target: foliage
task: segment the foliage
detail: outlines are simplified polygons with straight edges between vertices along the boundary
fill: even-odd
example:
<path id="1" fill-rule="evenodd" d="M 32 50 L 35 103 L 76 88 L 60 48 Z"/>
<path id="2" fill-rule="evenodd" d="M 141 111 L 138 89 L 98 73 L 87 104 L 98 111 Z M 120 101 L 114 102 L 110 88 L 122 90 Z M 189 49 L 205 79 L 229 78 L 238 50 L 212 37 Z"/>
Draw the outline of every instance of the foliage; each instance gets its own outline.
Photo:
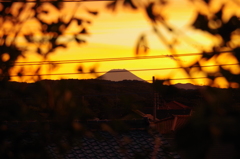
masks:
<path id="1" fill-rule="evenodd" d="M 0 82 L 1 94 L 5 96 L 5 101 L 1 101 L 0 110 L 1 108 L 0 119 L 0 158 L 46 158 L 49 156 L 44 153 L 46 146 L 50 143 L 57 143 L 60 150 L 64 151 L 68 149 L 72 143 L 72 138 L 80 135 L 84 131 L 79 124 L 72 122 L 80 117 L 85 119 L 92 118 L 92 112 L 86 107 L 87 103 L 81 102 L 77 108 L 76 101 L 72 100 L 72 92 L 68 90 L 64 82 L 60 87 L 52 89 L 49 85 L 42 82 L 36 83 L 39 85 L 38 89 L 30 91 L 30 96 L 27 91 L 28 85 L 23 83 L 20 87 L 14 83 L 10 85 L 7 81 L 11 80 L 12 73 L 12 69 L 17 66 L 17 61 L 21 58 L 26 58 L 34 54 L 38 56 L 40 62 L 38 67 L 34 71 L 34 76 L 30 77 L 32 81 L 39 81 L 42 79 L 40 75 L 43 68 L 41 64 L 48 61 L 50 55 L 56 52 L 57 49 L 68 47 L 70 43 L 75 42 L 80 45 L 86 42 L 83 37 L 88 34 L 88 27 L 91 22 L 88 18 L 80 17 L 77 13 L 81 2 L 76 3 L 73 9 L 67 14 L 63 12 L 65 4 L 61 0 L 57 1 L 51 1 L 47 2 L 40 0 L 36 0 L 36 2 L 24 1 L 19 2 L 11 1 L 0 1 Z M 17 76 L 21 79 L 29 70 L 24 69 L 24 67 L 19 66 Z M 85 7 L 85 13 L 94 17 L 98 15 L 98 12 L 89 10 Z M 75 32 L 71 35 L 68 34 L 69 28 L 75 26 Z M 50 63 L 49 72 L 56 68 L 56 63 Z M 58 143 L 66 137 L 68 142 L 64 144 Z M 29 97 L 35 96 L 34 103 Z M 52 119 L 51 125 L 47 120 Z"/>
<path id="2" fill-rule="evenodd" d="M 238 74 L 232 72 L 231 68 L 223 66 L 225 65 L 218 60 L 214 60 L 218 68 L 216 72 L 212 73 L 205 71 L 203 68 L 201 61 L 207 61 L 218 59 L 223 51 L 228 53 L 235 57 L 235 60 L 239 61 L 239 45 L 237 40 L 236 40 L 239 35 L 240 20 L 239 19 L 237 13 L 230 14 L 230 17 L 227 12 L 231 6 L 238 7 L 240 4 L 234 0 L 227 2 L 221 2 L 222 6 L 216 12 L 213 8 L 214 5 L 218 6 L 218 1 L 212 0 L 208 1 L 204 1 L 192 0 L 191 2 L 196 6 L 197 10 L 197 15 L 191 26 L 196 29 L 206 33 L 218 39 L 218 43 L 211 45 L 211 51 L 200 48 L 200 50 L 202 53 L 201 57 L 196 61 L 184 68 L 183 61 L 179 60 L 177 55 L 177 51 L 175 48 L 177 44 L 167 40 L 167 39 L 163 33 L 159 28 L 160 26 L 165 28 L 168 32 L 169 36 L 174 34 L 176 38 L 177 37 L 182 38 L 178 34 L 177 30 L 169 24 L 167 19 L 162 12 L 159 6 L 163 7 L 167 7 L 168 3 L 172 2 L 163 0 L 147 2 L 143 1 L 127 0 L 124 1 L 116 0 L 107 4 L 107 8 L 115 11 L 118 5 L 123 5 L 123 6 L 134 10 L 137 9 L 144 9 L 148 19 L 151 23 L 152 30 L 162 43 L 166 46 L 170 53 L 169 57 L 175 60 L 178 65 L 188 74 L 190 79 L 192 76 L 192 72 L 203 72 L 210 81 L 212 81 L 207 84 L 214 87 L 214 83 L 218 77 L 224 77 L 229 83 L 229 85 L 239 83 L 239 79 Z M 148 49 L 146 37 L 148 35 L 142 34 L 139 38 L 137 42 L 136 49 L 136 55 L 146 54 Z M 203 7 L 207 8 L 206 11 L 202 11 L 199 7 Z M 225 18 L 228 14 L 229 18 Z M 194 80 L 191 81 L 194 83 Z"/>
<path id="3" fill-rule="evenodd" d="M 10 70 L 16 65 L 16 61 L 21 57 L 25 58 L 31 54 L 35 54 L 39 56 L 40 60 L 44 62 L 48 59 L 49 55 L 54 53 L 58 48 L 66 48 L 70 42 L 76 42 L 79 44 L 85 43 L 83 36 L 84 35 L 88 34 L 87 27 L 91 22 L 89 19 L 77 17 L 76 13 L 80 5 L 80 1 L 74 8 L 69 15 L 63 15 L 64 3 L 61 1 L 45 2 L 38 0 L 34 3 L 25 1 L 18 2 L 10 1 L 0 3 L 0 35 L 1 39 L 0 44 L 0 54 L 1 58 L 0 65 L 0 69 L 1 81 L 7 81 L 11 79 Z M 71 25 L 74 25 L 77 31 L 75 31 L 73 35 L 68 35 L 67 32 Z M 21 78 L 25 72 L 24 67 L 18 72 L 18 76 Z M 40 66 L 35 70 L 35 75 L 37 75 L 41 72 L 42 65 L 38 65 Z M 98 12 L 86 10 L 87 13 L 91 15 L 96 16 Z M 52 63 L 50 70 L 56 67 L 56 63 Z M 33 79 L 33 81 L 39 80 L 42 78 L 38 75 L 38 79 Z"/>
<path id="4" fill-rule="evenodd" d="M 36 155 L 40 155 L 40 158 L 48 154 L 40 153 L 50 144 L 56 144 L 60 152 L 64 153 L 74 145 L 74 140 L 81 140 L 82 136 L 89 135 L 91 129 L 103 130 L 118 133 L 129 130 L 128 124 L 135 126 L 136 123 L 124 123 L 118 120 L 140 119 L 140 117 L 132 113 L 132 109 L 137 109 L 138 105 L 146 106 L 147 105 L 152 105 L 152 88 L 149 83 L 130 81 L 117 82 L 96 80 L 76 80 L 71 79 L 67 80 L 43 80 L 33 83 L 6 82 L 5 89 L 0 89 L 0 100 L 1 98 L 0 109 L 1 133 L 3 133 L 1 137 L 2 143 L 9 141 L 11 142 L 5 149 L 1 156 L 8 155 L 7 153 L 12 153 L 14 157 L 21 155 L 25 156 L 29 153 Z M 105 121 L 112 120 L 114 121 L 101 124 L 98 120 Z M 37 145 L 38 147 L 31 146 L 33 149 L 26 151 L 27 147 L 33 145 Z M 16 152 L 11 149 L 20 149 L 21 146 L 21 151 Z M 30 143 L 26 143 L 23 141 L 29 141 Z M 60 143 L 64 140 L 65 144 Z"/>
<path id="5" fill-rule="evenodd" d="M 170 52 L 169 58 L 170 57 L 175 60 L 179 67 L 182 68 L 189 77 L 192 83 L 196 83 L 193 77 L 193 73 L 199 72 L 205 74 L 209 86 L 217 86 L 217 79 L 221 78 L 226 80 L 228 84 L 228 87 L 235 87 L 239 88 L 240 80 L 239 63 L 240 59 L 239 57 L 240 53 L 239 50 L 240 22 L 239 15 L 237 12 L 240 6 L 239 2 L 235 0 L 224 1 L 212 0 L 192 0 L 190 1 L 196 9 L 197 15 L 191 24 L 191 27 L 207 35 L 213 39 L 217 39 L 217 43 L 212 44 L 208 50 L 204 50 L 201 46 L 199 50 L 201 54 L 200 58 L 190 64 L 186 67 L 183 61 L 180 60 L 177 55 L 176 44 L 168 40 L 159 28 L 160 26 L 168 30 L 169 35 L 177 35 L 174 37 L 179 37 L 176 29 L 170 26 L 161 11 L 161 9 L 155 9 L 160 6 L 166 7 L 170 1 L 161 0 L 151 1 L 127 0 L 122 1 L 117 0 L 108 4 L 107 7 L 112 10 L 116 10 L 116 5 L 122 5 L 133 10 L 138 9 L 144 9 L 148 19 L 151 23 L 152 30 Z M 223 146 L 227 144 L 231 146 L 232 156 L 226 156 L 226 158 L 239 158 L 240 155 L 238 151 L 239 147 L 240 139 L 238 135 L 240 133 L 239 126 L 240 121 L 239 116 L 240 112 L 238 103 L 229 95 L 237 90 L 226 90 L 222 91 L 209 87 L 199 90 L 203 97 L 202 99 L 203 103 L 197 105 L 196 110 L 188 124 L 181 130 L 177 133 L 176 140 L 178 148 L 184 152 L 187 158 L 213 158 L 217 156 L 213 153 L 215 144 Z M 140 35 L 137 43 L 136 50 L 136 55 L 146 54 L 148 50 L 140 48 L 147 47 L 146 35 Z M 213 61 L 217 68 L 214 72 L 205 71 L 202 61 L 208 62 Z M 236 61 L 236 63 L 231 66 L 226 66 L 227 60 L 220 60 L 226 52 L 232 61 Z M 160 85 L 155 87 L 161 91 L 164 90 L 160 83 Z M 167 82 L 171 82 L 170 76 Z M 220 6 L 217 11 L 216 6 Z M 163 84 L 164 80 L 159 82 Z"/>
<path id="6" fill-rule="evenodd" d="M 20 3 L 10 2 L 0 2 L 0 73 L 1 89 L 6 91 L 14 97 L 14 100 L 7 104 L 12 107 L 2 107 L 3 112 L 11 112 L 9 116 L 3 113 L 1 114 L 1 118 L 12 120 L 16 118 L 24 120 L 33 120 L 35 115 L 33 107 L 26 105 L 14 88 L 9 91 L 6 86 L 6 81 L 11 80 L 11 70 L 15 65 L 19 57 L 25 57 L 29 52 L 40 55 L 42 61 L 46 61 L 50 54 L 54 53 L 58 48 L 67 48 L 69 41 L 74 41 L 80 44 L 86 42 L 81 36 L 88 33 L 86 26 L 91 22 L 89 20 L 77 17 L 75 13 L 79 5 L 75 6 L 70 18 L 60 15 L 64 4 L 60 1 L 52 2 L 44 2 L 37 0 L 35 4 L 24 1 Z M 151 24 L 152 30 L 170 52 L 169 57 L 175 60 L 179 67 L 183 69 L 191 79 L 192 73 L 197 71 L 205 74 L 209 81 L 208 85 L 212 86 L 216 86 L 218 77 L 222 77 L 228 81 L 229 86 L 239 86 L 240 82 L 240 72 L 233 71 L 232 67 L 228 67 L 218 59 L 222 56 L 222 52 L 226 52 L 231 55 L 239 67 L 240 54 L 239 41 L 238 42 L 240 22 L 237 12 L 233 12 L 228 18 L 225 18 L 231 5 L 240 6 L 239 2 L 235 0 L 224 1 L 218 11 L 213 10 L 212 5 L 218 2 L 213 0 L 190 0 L 197 8 L 201 5 L 207 8 L 206 12 L 199 9 L 196 17 L 191 26 L 200 31 L 218 39 L 218 43 L 211 46 L 210 50 L 201 50 L 201 57 L 186 68 L 183 63 L 177 56 L 176 44 L 168 40 L 159 28 L 159 25 L 163 27 L 172 35 L 178 35 L 174 27 L 170 26 L 161 11 L 156 9 L 157 6 L 166 7 L 169 1 L 164 0 L 149 1 L 129 0 L 116 0 L 108 3 L 106 7 L 113 11 L 117 10 L 118 5 L 122 5 L 133 10 L 143 8 Z M 30 158 L 45 158 L 46 154 L 41 153 L 46 145 L 53 142 L 58 143 L 59 146 L 60 150 L 67 150 L 71 144 L 72 135 L 81 134 L 86 132 L 85 128 L 81 125 L 74 122 L 74 120 L 79 118 L 89 119 L 95 115 L 87 108 L 88 103 L 80 99 L 81 107 L 77 107 L 76 102 L 73 98 L 72 93 L 63 82 L 61 88 L 54 90 L 48 85 L 43 82 L 38 82 L 41 87 L 36 94 L 43 94 L 39 103 L 40 108 L 46 112 L 51 119 L 59 121 L 52 125 L 47 122 L 40 122 L 31 128 L 21 132 L 25 127 L 15 129 L 16 126 L 7 126 L 2 121 L 0 129 L 0 143 L 1 141 L 0 154 L 3 158 L 23 158 L 23 156 Z M 233 146 L 235 158 L 239 158 L 240 139 L 237 135 L 240 133 L 239 126 L 240 121 L 239 116 L 240 113 L 239 106 L 232 98 L 228 90 L 220 91 L 209 87 L 203 90 L 199 90 L 203 97 L 203 102 L 196 110 L 188 124 L 176 134 L 177 144 L 181 150 L 185 152 L 186 157 L 191 158 L 203 158 L 207 157 L 212 145 L 216 143 L 222 144 L 227 143 Z M 136 55 L 140 55 L 148 53 L 146 34 L 141 34 L 136 46 Z M 210 61 L 213 60 L 217 66 L 217 71 L 213 72 L 205 71 L 201 61 Z M 70 26 L 75 23 L 77 25 L 78 31 L 73 35 L 67 38 L 65 33 Z M 32 137 L 33 141 L 30 145 L 31 149 L 29 148 L 29 144 L 25 144 L 24 139 L 34 134 L 33 132 L 41 132 L 41 137 Z M 49 21 L 48 17 L 54 9 L 58 15 L 53 21 Z M 126 97 L 121 97 L 122 101 L 121 105 L 125 105 L 130 99 Z M 32 31 L 29 27 L 29 23 L 34 21 L 37 25 Z M 25 71 L 22 67 L 17 74 L 20 78 L 24 75 Z M 69 137 L 67 143 L 59 143 L 63 136 Z M 42 68 L 41 64 L 36 70 L 34 74 L 38 75 Z M 91 11 L 86 11 L 94 17 L 99 12 Z M 161 81 L 160 87 L 155 88 L 161 91 L 165 87 L 162 87 L 163 81 Z M 25 91 L 24 85 L 21 89 L 21 93 Z M 41 80 L 41 76 L 37 76 L 39 77 L 34 81 Z M 102 106 L 108 109 L 108 105 Z M 84 70 L 80 67 L 79 71 Z M 167 82 L 172 81 L 169 78 Z M 171 91 L 162 94 L 165 95 Z M 56 64 L 52 64 L 53 68 Z"/>

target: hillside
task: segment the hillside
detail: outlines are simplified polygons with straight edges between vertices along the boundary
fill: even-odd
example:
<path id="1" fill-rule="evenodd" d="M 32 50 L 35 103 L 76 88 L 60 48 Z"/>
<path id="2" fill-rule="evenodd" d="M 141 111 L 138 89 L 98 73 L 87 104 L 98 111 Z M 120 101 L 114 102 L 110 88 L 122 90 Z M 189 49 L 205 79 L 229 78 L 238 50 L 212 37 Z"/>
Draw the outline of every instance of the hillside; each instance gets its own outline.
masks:
<path id="1" fill-rule="evenodd" d="M 170 101 L 174 100 L 191 107 L 201 106 L 204 102 L 203 97 L 197 90 L 191 89 L 187 90 L 183 89 L 178 89 L 172 86 L 162 86 L 154 89 L 152 84 L 146 82 L 136 81 L 130 81 L 126 80 L 117 82 L 104 80 L 78 80 L 71 79 L 67 80 L 45 80 L 34 83 L 26 83 L 8 82 L 0 91 L 0 120 L 23 120 L 48 119 L 56 119 L 64 117 L 68 117 L 82 119 L 92 119 L 96 118 L 101 119 L 117 119 L 124 118 L 132 114 L 132 109 L 140 109 L 147 107 L 152 107 L 154 104 L 154 93 L 156 90 L 165 101 Z M 232 102 L 239 103 L 240 101 L 240 94 L 239 90 L 230 90 L 213 88 L 212 91 L 217 90 L 233 97 Z"/>
<path id="2" fill-rule="evenodd" d="M 29 118 L 35 118 L 39 113 L 44 114 L 50 118 L 54 118 L 58 111 L 71 111 L 72 108 L 77 110 L 75 115 L 85 118 L 98 118 L 102 119 L 117 118 L 121 118 L 130 113 L 132 108 L 143 107 L 148 105 L 152 105 L 152 100 L 153 92 L 151 84 L 145 82 L 135 81 L 126 81 L 116 82 L 101 80 L 58 80 L 54 81 L 50 80 L 44 80 L 34 83 L 24 83 L 10 82 L 6 85 L 5 89 L 1 89 L 0 93 L 1 103 L 1 108 L 0 117 L 6 120 L 11 120 L 21 118 L 19 113 L 20 113 L 23 106 L 28 108 Z"/>

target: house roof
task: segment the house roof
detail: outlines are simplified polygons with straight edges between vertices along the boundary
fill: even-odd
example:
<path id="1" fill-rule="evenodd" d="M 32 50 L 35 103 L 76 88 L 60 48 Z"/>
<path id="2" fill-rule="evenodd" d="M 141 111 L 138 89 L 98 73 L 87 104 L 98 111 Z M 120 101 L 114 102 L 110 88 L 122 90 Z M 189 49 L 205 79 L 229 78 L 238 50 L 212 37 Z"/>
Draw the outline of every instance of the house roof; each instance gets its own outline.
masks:
<path id="1" fill-rule="evenodd" d="M 34 150 L 30 153 L 35 153 L 35 151 L 39 151 L 41 153 L 46 153 L 49 158 L 54 159 L 111 159 L 138 158 L 152 158 L 154 155 L 157 159 L 168 158 L 174 158 L 179 159 L 180 157 L 177 153 L 172 151 L 168 142 L 163 137 L 160 133 L 151 129 L 147 129 L 145 124 L 137 120 L 132 120 L 135 124 L 139 123 L 140 125 L 136 127 L 142 127 L 145 125 L 145 128 L 138 128 L 130 129 L 123 131 L 110 131 L 106 128 L 105 132 L 103 129 L 93 130 L 90 126 L 97 126 L 92 123 L 105 124 L 100 121 L 91 121 L 86 124 L 90 125 L 88 131 L 79 132 L 79 135 L 73 136 L 66 133 L 66 137 L 58 135 L 65 134 L 65 133 L 56 134 L 55 135 L 56 131 L 49 131 L 50 136 L 53 135 L 53 140 L 49 139 L 45 146 L 44 150 Z M 49 135 L 37 131 L 25 130 L 36 124 L 36 122 L 8 122 L 4 123 L 9 129 L 16 128 L 22 130 L 19 135 L 19 141 L 12 140 L 15 136 L 10 137 L 7 141 L 13 145 L 17 144 L 21 148 L 24 150 L 29 149 L 29 147 L 36 145 L 42 139 L 42 135 Z M 126 123 L 131 125 L 134 123 Z M 64 145 L 68 145 L 66 149 Z M 51 125 L 56 123 L 52 122 Z M 24 153 L 20 155 L 26 155 Z M 107 123 L 110 125 L 112 123 Z M 64 151 L 61 149 L 64 148 Z M 28 151 L 32 151 L 31 149 Z"/>
<path id="2" fill-rule="evenodd" d="M 178 130 L 180 128 L 188 122 L 190 115 L 171 115 L 173 116 L 164 119 L 160 119 L 162 120 L 156 122 L 156 127 L 159 132 L 163 134 L 168 133 L 172 131 Z"/>
<path id="3" fill-rule="evenodd" d="M 160 120 L 168 118 L 173 116 L 174 115 L 189 115 L 191 110 L 189 109 L 176 110 L 174 109 L 170 110 L 172 109 L 168 110 L 170 109 L 160 109 L 162 110 L 157 110 L 156 113 L 156 118 Z M 153 109 L 151 108 L 152 109 L 148 108 L 150 109 L 145 109 L 141 111 L 146 115 L 144 116 L 150 119 L 153 119 Z"/>
<path id="4" fill-rule="evenodd" d="M 94 159 L 113 159 L 136 158 L 151 158 L 155 155 L 157 159 L 167 158 L 171 157 L 177 159 L 181 157 L 175 152 L 169 151 L 167 149 L 169 146 L 168 142 L 163 138 L 161 134 L 157 133 L 153 134 L 149 134 L 146 130 L 131 130 L 131 131 L 117 135 L 113 135 L 108 132 L 104 131 L 97 132 L 100 138 L 90 137 L 84 137 L 80 140 L 76 140 L 76 146 L 69 150 L 67 153 L 63 154 L 59 153 L 56 145 L 49 145 L 47 148 L 49 155 L 53 158 L 76 159 L 82 158 L 87 159 L 93 158 Z"/>

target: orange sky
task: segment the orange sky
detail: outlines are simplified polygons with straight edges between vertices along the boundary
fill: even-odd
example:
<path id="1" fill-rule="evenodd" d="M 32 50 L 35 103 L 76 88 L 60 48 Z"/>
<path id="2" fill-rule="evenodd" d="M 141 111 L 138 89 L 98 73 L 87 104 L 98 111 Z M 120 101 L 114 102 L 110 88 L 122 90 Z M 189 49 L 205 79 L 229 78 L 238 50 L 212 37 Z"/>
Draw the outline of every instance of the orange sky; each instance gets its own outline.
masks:
<path id="1" fill-rule="evenodd" d="M 146 33 L 149 47 L 149 51 L 147 55 L 151 56 L 156 55 L 169 55 L 171 54 L 164 45 L 151 30 L 151 26 L 146 17 L 145 13 L 141 10 L 135 12 L 128 9 L 119 8 L 115 13 L 113 13 L 104 9 L 106 2 L 82 2 L 77 13 L 80 16 L 88 16 L 82 11 L 86 8 L 93 10 L 99 10 L 99 15 L 95 17 L 90 17 L 93 23 L 88 27 L 91 34 L 86 36 L 87 44 L 79 45 L 70 41 L 67 49 L 58 49 L 54 54 L 50 56 L 50 60 L 69 60 L 92 59 L 105 58 L 126 57 L 135 56 L 135 48 L 137 40 L 141 34 Z M 202 47 L 206 49 L 218 41 L 210 36 L 199 31 L 192 29 L 190 25 L 196 16 L 196 10 L 192 4 L 187 0 L 170 0 L 168 5 L 164 8 L 163 13 L 166 18 L 168 23 L 172 25 L 175 29 L 179 31 L 178 41 L 176 46 L 177 54 L 190 53 L 199 53 L 199 47 Z M 171 68 L 178 67 L 176 61 L 170 58 L 159 58 L 155 59 L 136 60 L 122 61 L 82 63 L 87 73 L 91 67 L 96 67 L 96 71 L 101 72 L 108 71 L 111 69 L 125 69 L 130 70 L 160 68 Z M 183 78 L 187 77 L 183 71 L 174 69 L 174 70 L 142 71 L 132 72 L 136 75 L 146 80 L 151 80 L 153 75 L 159 78 L 164 78 L 168 77 L 173 78 Z M 55 70 L 51 72 L 52 74 L 61 73 L 75 73 L 80 64 L 76 63 L 72 64 L 62 64 Z M 90 78 L 96 78 L 92 75 L 78 75 L 47 76 L 43 77 L 48 79 L 73 78 L 83 79 Z M 180 57 L 180 59 L 185 66 L 187 66 L 197 60 L 198 60 L 199 56 Z M 27 59 L 19 59 L 20 62 L 33 61 L 38 61 L 39 57 L 30 52 L 27 55 Z M 68 15 L 76 4 L 75 2 L 66 2 L 64 15 Z M 161 26 L 159 28 L 162 32 L 168 41 L 173 41 L 174 37 L 170 34 Z M 208 83 L 203 79 L 195 80 L 195 84 L 203 85 Z M 204 73 L 193 73 L 193 77 L 203 77 Z M 187 82 L 191 82 L 188 80 L 175 80 L 171 83 Z M 74 32 L 74 26 L 69 31 L 68 35 Z M 206 65 L 211 64 L 214 64 L 210 62 L 206 63 L 202 62 Z M 30 67 L 29 70 L 33 70 L 33 66 Z M 19 69 L 16 67 L 14 73 Z M 30 23 L 30 27 L 35 24 Z M 41 73 L 47 73 L 45 70 Z M 12 80 L 18 80 L 17 77 Z M 224 81 L 222 85 L 226 85 Z M 30 82 L 26 79 L 23 80 Z"/>

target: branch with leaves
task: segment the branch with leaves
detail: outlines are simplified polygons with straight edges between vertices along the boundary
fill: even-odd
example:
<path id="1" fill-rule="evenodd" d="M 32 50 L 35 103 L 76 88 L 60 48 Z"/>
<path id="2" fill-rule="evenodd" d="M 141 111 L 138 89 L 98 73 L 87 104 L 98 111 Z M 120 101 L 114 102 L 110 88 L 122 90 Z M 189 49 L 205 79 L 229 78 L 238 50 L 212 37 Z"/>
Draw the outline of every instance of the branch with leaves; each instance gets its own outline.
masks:
<path id="1" fill-rule="evenodd" d="M 232 98 L 234 92 L 231 88 L 232 86 L 239 88 L 240 84 L 240 64 L 236 68 L 223 66 L 229 61 L 226 57 L 222 56 L 221 51 L 231 50 L 228 56 L 233 61 L 240 62 L 240 44 L 239 40 L 240 34 L 240 20 L 238 12 L 240 5 L 239 1 L 233 0 L 226 1 L 210 0 L 189 0 L 196 9 L 197 16 L 195 18 L 191 23 L 191 28 L 217 39 L 217 43 L 212 44 L 206 51 L 203 47 L 197 47 L 202 54 L 199 59 L 184 67 L 182 61 L 178 59 L 174 59 L 179 66 L 183 68 L 184 72 L 191 78 L 195 72 L 205 74 L 209 81 L 208 86 L 216 86 L 220 75 L 228 84 L 229 89 L 222 90 L 211 87 L 206 87 L 200 90 L 204 103 L 194 108 L 195 112 L 187 124 L 180 130 L 176 134 L 176 140 L 178 149 L 184 152 L 185 157 L 190 159 L 205 158 L 218 158 L 216 152 L 219 153 L 218 147 L 221 147 L 225 149 L 227 154 L 224 158 L 239 158 L 240 154 L 238 150 L 240 147 L 240 139 L 238 134 L 240 133 L 239 125 L 240 121 L 239 115 L 240 117 L 239 103 L 236 103 Z M 117 0 L 113 2 L 110 2 L 106 7 L 113 11 L 116 11 L 118 6 L 123 6 L 133 10 L 140 9 L 144 10 L 151 25 L 152 29 L 155 34 L 165 46 L 170 53 L 170 57 L 177 54 L 176 45 L 165 39 L 167 39 L 158 28 L 161 26 L 167 30 L 169 35 L 181 38 L 176 28 L 170 26 L 160 10 L 156 9 L 157 6 L 167 7 L 169 1 L 161 0 L 150 1 L 128 0 L 121 1 Z M 147 53 L 147 44 L 146 35 L 140 35 L 136 47 L 136 55 L 145 54 Z M 213 62 L 219 67 L 214 71 L 208 71 L 203 68 L 202 61 L 209 62 Z M 166 81 L 162 80 L 154 84 L 155 88 L 163 94 L 162 86 Z M 217 11 L 215 6 L 219 6 L 219 3 L 221 4 Z M 171 83 L 170 79 L 167 79 L 167 83 Z M 195 79 L 192 79 L 191 83 L 195 83 Z M 232 13 L 228 13 L 231 9 Z M 211 53 L 207 53 L 210 49 Z M 223 58 L 226 60 L 219 60 Z"/>
<path id="2" fill-rule="evenodd" d="M 67 15 L 63 15 L 62 11 L 64 8 L 64 1 L 48 2 L 36 1 L 36 3 L 31 3 L 26 1 L 18 2 L 0 2 L 0 20 L 1 18 L 0 27 L 0 36 L 1 40 L 0 45 L 0 54 L 1 58 L 0 67 L 0 81 L 6 80 L 7 82 L 10 78 L 10 70 L 14 67 L 14 63 L 18 60 L 19 57 L 26 57 L 27 52 L 31 52 L 31 54 L 37 54 L 41 56 L 43 61 L 47 60 L 50 54 L 54 53 L 58 48 L 67 48 L 68 44 L 75 41 L 79 44 L 87 43 L 83 36 L 88 34 L 88 26 L 91 22 L 91 20 L 83 18 L 79 18 L 76 14 L 79 9 L 80 2 L 76 2 L 75 8 L 68 14 L 72 17 L 66 19 Z M 67 32 L 73 23 L 76 23 L 78 31 L 71 35 L 67 35 Z M 99 15 L 97 11 L 92 11 L 87 9 L 85 13 L 95 16 Z M 23 67 L 19 73 L 18 72 L 20 78 L 24 71 Z M 35 72 L 38 73 L 41 69 L 41 65 Z"/>

